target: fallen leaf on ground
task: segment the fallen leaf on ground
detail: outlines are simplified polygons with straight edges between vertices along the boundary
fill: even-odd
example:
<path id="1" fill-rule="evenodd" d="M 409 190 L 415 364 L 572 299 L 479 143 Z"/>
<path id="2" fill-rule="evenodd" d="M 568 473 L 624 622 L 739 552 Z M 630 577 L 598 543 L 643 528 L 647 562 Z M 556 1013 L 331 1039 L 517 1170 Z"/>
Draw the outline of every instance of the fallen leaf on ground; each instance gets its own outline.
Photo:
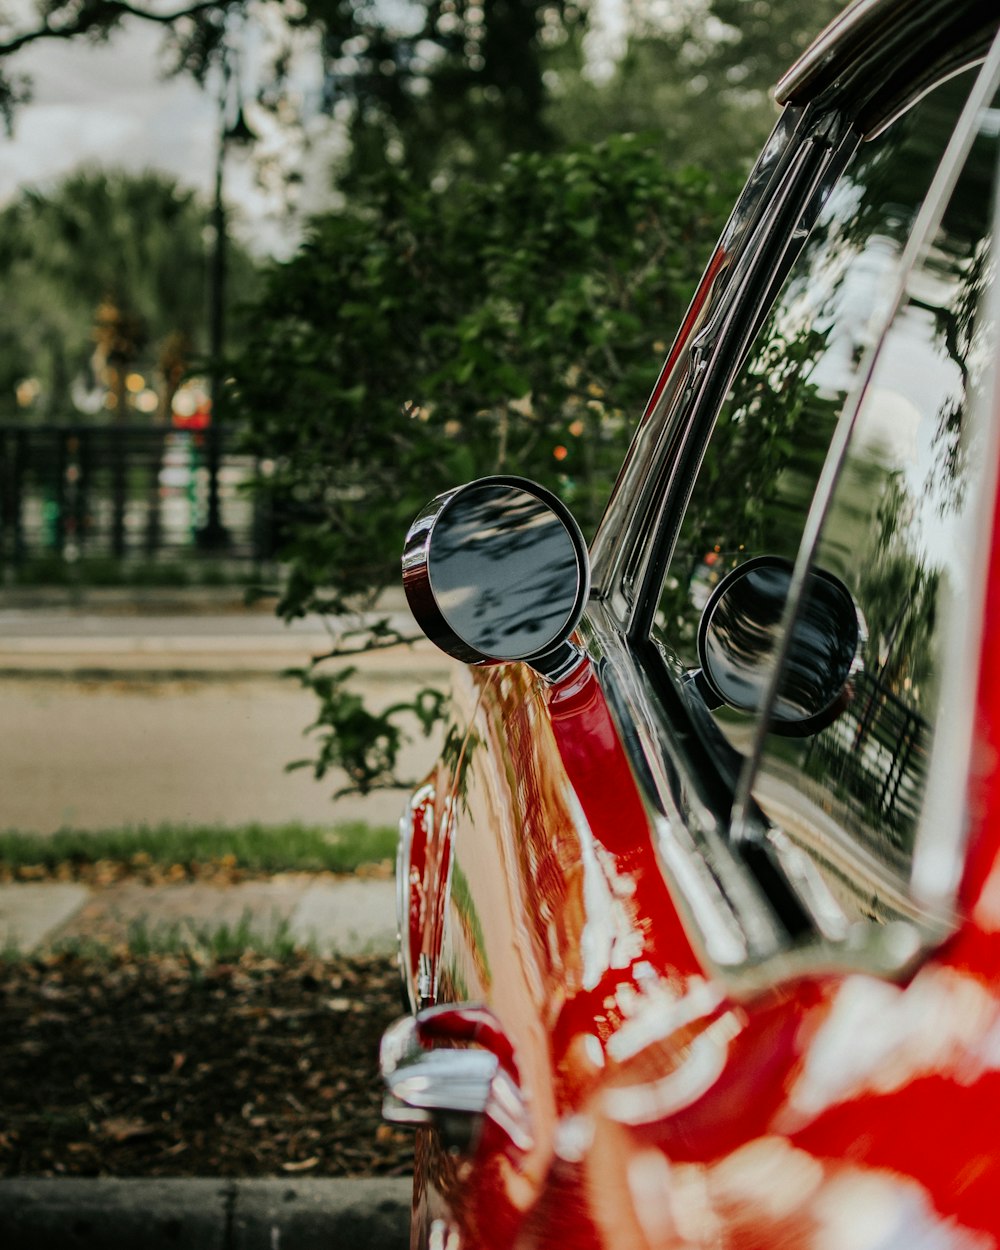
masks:
<path id="1" fill-rule="evenodd" d="M 290 1161 L 282 1163 L 282 1168 L 285 1172 L 292 1173 L 298 1173 L 310 1170 L 318 1165 L 319 1161 L 319 1156 L 314 1156 L 302 1161 Z"/>
<path id="2" fill-rule="evenodd" d="M 97 1127 L 101 1136 L 114 1142 L 124 1142 L 140 1136 L 145 1136 L 156 1131 L 156 1126 L 149 1124 L 142 1120 L 125 1117 L 112 1117 L 105 1120 Z"/>

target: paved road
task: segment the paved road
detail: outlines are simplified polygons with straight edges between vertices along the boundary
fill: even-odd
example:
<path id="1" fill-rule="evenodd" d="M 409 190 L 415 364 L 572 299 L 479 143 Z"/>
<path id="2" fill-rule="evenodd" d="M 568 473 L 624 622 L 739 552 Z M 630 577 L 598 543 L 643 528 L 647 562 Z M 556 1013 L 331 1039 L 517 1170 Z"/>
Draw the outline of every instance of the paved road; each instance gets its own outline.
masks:
<path id="1" fill-rule="evenodd" d="M 159 822 L 268 823 L 297 820 L 312 824 L 358 818 L 392 825 L 398 816 L 403 796 L 394 792 L 330 801 L 343 778 L 314 780 L 309 770 L 285 773 L 288 761 L 311 754 L 303 732 L 315 716 L 314 696 L 279 674 L 326 647 L 328 638 L 318 621 L 305 621 L 288 631 L 267 615 L 124 616 L 65 611 L 1 611 L 0 626 L 0 827 L 49 832 L 61 827 L 90 828 Z M 447 685 L 448 662 L 426 643 L 412 650 L 375 653 L 360 660 L 359 689 L 378 707 L 426 684 Z M 421 740 L 406 750 L 402 766 L 407 775 L 421 776 L 434 756 L 434 745 Z"/>

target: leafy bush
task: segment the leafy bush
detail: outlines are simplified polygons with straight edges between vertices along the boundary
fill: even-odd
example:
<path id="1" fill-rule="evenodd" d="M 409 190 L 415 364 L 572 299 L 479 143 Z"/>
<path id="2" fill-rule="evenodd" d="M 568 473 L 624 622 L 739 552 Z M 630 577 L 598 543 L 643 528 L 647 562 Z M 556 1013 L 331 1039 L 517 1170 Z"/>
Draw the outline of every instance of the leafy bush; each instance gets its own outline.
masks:
<path id="1" fill-rule="evenodd" d="M 233 400 L 248 424 L 250 448 L 271 463 L 259 486 L 270 504 L 281 555 L 290 571 L 277 609 L 286 619 L 311 611 L 339 612 L 367 604 L 397 579 L 403 535 L 416 512 L 439 491 L 489 472 L 521 473 L 552 487 L 570 504 L 587 532 L 600 516 L 638 415 L 735 191 L 695 169 L 670 169 L 635 138 L 617 138 L 592 148 L 551 156 L 525 153 L 506 161 L 492 181 L 460 179 L 426 190 L 416 189 L 397 171 L 385 170 L 349 208 L 319 220 L 296 257 L 272 271 L 266 292 L 253 310 L 251 342 L 236 367 Z M 390 776 L 383 731 L 376 764 L 348 770 L 364 790 Z M 323 734 L 337 734 L 337 713 L 329 709 L 319 719 Z M 393 641 L 387 628 L 361 645 Z M 341 752 L 326 752 L 327 762 L 346 763 Z"/>

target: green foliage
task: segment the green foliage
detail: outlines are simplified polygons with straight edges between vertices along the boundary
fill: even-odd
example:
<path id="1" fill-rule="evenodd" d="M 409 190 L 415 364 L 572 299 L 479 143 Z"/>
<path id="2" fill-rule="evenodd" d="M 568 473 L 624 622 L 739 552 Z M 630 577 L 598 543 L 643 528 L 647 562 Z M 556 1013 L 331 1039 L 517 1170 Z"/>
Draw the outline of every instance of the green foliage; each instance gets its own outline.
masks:
<path id="1" fill-rule="evenodd" d="M 299 255 L 276 269 L 251 318 L 258 328 L 235 369 L 234 405 L 248 423 L 248 448 L 270 458 L 274 469 L 261 486 L 269 500 L 290 571 L 279 611 L 288 617 L 336 606 L 396 583 L 402 536 L 416 512 L 438 491 L 487 472 L 522 472 L 559 490 L 587 529 L 598 519 L 638 414 L 733 195 L 698 171 L 668 171 L 635 140 L 612 140 L 598 147 L 556 156 L 523 155 L 510 159 L 490 182 L 463 178 L 444 190 L 415 191 L 391 170 L 373 184 L 364 203 L 319 221 Z"/>
<path id="2" fill-rule="evenodd" d="M 251 319 L 258 328 L 236 366 L 232 404 L 247 424 L 249 449 L 269 458 L 271 473 L 258 484 L 269 503 L 288 573 L 278 611 L 288 619 L 314 610 L 342 615 L 398 582 L 401 540 L 413 517 L 437 492 L 493 471 L 525 474 L 558 490 L 588 530 L 599 518 L 638 415 L 736 189 L 695 170 L 670 171 L 637 140 L 618 139 L 561 155 L 522 154 L 508 160 L 490 180 L 461 178 L 444 189 L 418 189 L 391 169 L 369 184 L 365 199 L 318 222 L 297 257 L 275 269 Z M 404 720 L 436 710 L 425 696 L 380 715 L 370 714 L 348 688 L 349 675 L 316 668 L 298 674 L 320 697 L 319 756 L 310 762 L 320 776 L 332 765 L 346 769 L 352 786 L 364 791 L 392 780 Z M 356 638 L 333 646 L 332 656 L 367 645 Z M 373 646 L 393 641 L 384 621 Z"/>
<path id="3" fill-rule="evenodd" d="M 843 0 L 817 0 L 806 6 L 795 0 L 704 0 L 694 3 L 644 11 L 633 5 L 624 53 L 615 63 L 587 64 L 584 45 L 569 41 L 561 53 L 564 64 L 544 114 L 549 127 L 569 143 L 633 131 L 647 134 L 668 163 L 694 163 L 713 170 L 748 169 L 774 124 L 778 113 L 771 94 L 776 82 L 820 31 L 844 6 Z"/>
<path id="4" fill-rule="evenodd" d="M 278 919 L 264 929 L 248 908 L 235 924 L 196 924 L 186 921 L 151 924 L 144 917 L 129 924 L 124 944 L 130 956 L 138 959 L 159 955 L 172 955 L 186 958 L 196 965 L 209 966 L 222 962 L 235 962 L 249 952 L 276 960 L 288 960 L 300 950 L 309 950 L 309 946 L 296 941 L 288 919 Z M 85 954 L 91 958 L 100 957 L 101 951 L 100 942 L 81 953 L 77 940 L 54 943 L 54 954 Z"/>
<path id="5" fill-rule="evenodd" d="M 317 780 L 323 778 L 331 768 L 338 768 L 348 775 L 348 784 L 336 792 L 334 797 L 354 792 L 368 793 L 374 788 L 417 783 L 400 779 L 396 774 L 396 761 L 404 739 L 404 724 L 415 721 L 424 736 L 428 737 L 443 714 L 445 699 L 441 692 L 431 688 L 421 689 L 412 699 L 397 702 L 379 712 L 372 711 L 359 693 L 349 688 L 357 669 L 349 666 L 330 672 L 314 667 L 292 670 L 289 675 L 294 676 L 318 697 L 320 713 L 308 730 L 319 734 L 318 756 L 294 761 L 287 766 L 288 771 L 304 767 L 311 767 Z"/>

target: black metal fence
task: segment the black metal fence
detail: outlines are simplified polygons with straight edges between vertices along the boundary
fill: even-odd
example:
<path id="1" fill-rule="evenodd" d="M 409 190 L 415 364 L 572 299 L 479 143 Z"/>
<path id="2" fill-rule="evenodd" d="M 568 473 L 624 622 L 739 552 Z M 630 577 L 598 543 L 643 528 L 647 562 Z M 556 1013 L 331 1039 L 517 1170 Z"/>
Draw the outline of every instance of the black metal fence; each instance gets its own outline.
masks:
<path id="1" fill-rule="evenodd" d="M 0 562 L 10 568 L 49 556 L 69 562 L 96 558 L 162 560 L 202 549 L 209 520 L 213 474 L 216 478 L 219 515 L 227 558 L 250 562 L 266 561 L 272 553 L 271 525 L 266 509 L 251 488 L 255 480 L 268 466 L 239 450 L 236 430 L 219 430 L 216 457 L 208 431 L 138 426 L 0 426 Z"/>

